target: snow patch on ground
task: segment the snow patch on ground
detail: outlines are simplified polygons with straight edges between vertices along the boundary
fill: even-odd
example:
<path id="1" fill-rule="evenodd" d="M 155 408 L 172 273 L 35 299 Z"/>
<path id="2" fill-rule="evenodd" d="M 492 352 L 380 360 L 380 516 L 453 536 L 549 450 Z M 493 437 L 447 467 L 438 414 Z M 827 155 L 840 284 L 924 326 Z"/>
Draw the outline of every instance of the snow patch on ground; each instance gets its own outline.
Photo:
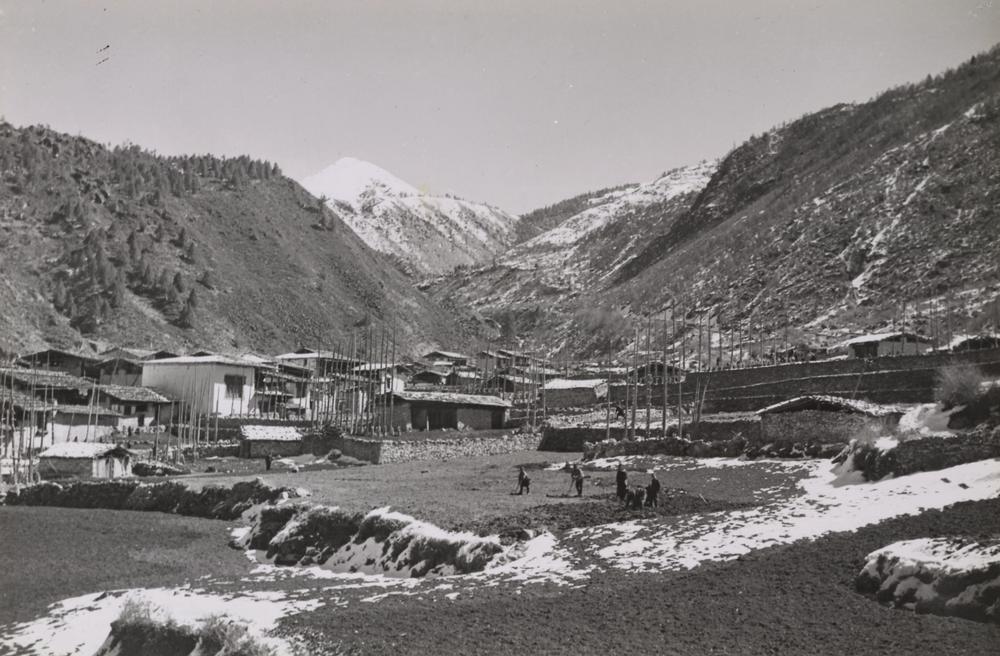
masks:
<path id="1" fill-rule="evenodd" d="M 320 599 L 292 600 L 290 595 L 279 591 L 248 592 L 232 595 L 208 593 L 186 587 L 170 588 L 131 589 L 89 594 L 63 600 L 51 606 L 47 615 L 35 620 L 9 626 L 0 636 L 0 643 L 37 656 L 64 656 L 68 654 L 92 655 L 107 639 L 112 622 L 118 618 L 125 603 L 129 599 L 147 602 L 157 611 L 155 617 L 170 618 L 183 625 L 194 626 L 210 616 L 220 615 L 246 624 L 259 639 L 280 654 L 292 653 L 287 642 L 267 635 L 279 619 L 292 613 L 312 610 L 324 604 Z"/>
<path id="2" fill-rule="evenodd" d="M 681 517 L 668 526 L 655 521 L 633 521 L 572 530 L 566 535 L 573 540 L 605 545 L 597 549 L 598 558 L 613 567 L 635 571 L 691 568 L 704 561 L 730 560 L 765 547 L 818 537 L 829 532 L 849 531 L 899 515 L 912 514 L 962 501 L 986 499 L 1000 494 L 1000 465 L 996 459 L 966 464 L 935 472 L 927 472 L 866 484 L 833 486 L 836 475 L 828 462 L 810 462 L 811 475 L 798 483 L 804 494 L 793 499 L 757 508 Z"/>

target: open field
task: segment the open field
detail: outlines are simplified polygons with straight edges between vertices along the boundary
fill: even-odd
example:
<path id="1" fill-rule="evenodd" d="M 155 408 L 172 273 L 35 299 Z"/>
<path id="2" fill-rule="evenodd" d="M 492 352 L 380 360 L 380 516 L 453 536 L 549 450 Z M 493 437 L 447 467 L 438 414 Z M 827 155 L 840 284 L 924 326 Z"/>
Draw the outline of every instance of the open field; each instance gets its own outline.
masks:
<path id="1" fill-rule="evenodd" d="M 649 653 L 818 654 L 911 653 L 936 644 L 955 654 L 984 654 L 1000 642 L 1000 627 L 885 608 L 853 590 L 853 580 L 868 553 L 896 540 L 940 535 L 1000 533 L 1000 461 L 986 461 L 879 483 L 834 487 L 826 462 L 635 457 L 625 459 L 631 482 L 645 484 L 653 467 L 664 485 L 661 508 L 634 513 L 622 509 L 613 494 L 615 460 L 587 462 L 584 497 L 568 497 L 569 477 L 560 467 L 568 454 L 524 452 L 498 456 L 264 475 L 272 483 L 310 489 L 312 501 L 362 513 L 386 505 L 447 529 L 494 535 L 528 527 L 542 534 L 514 546 L 482 571 L 456 576 L 405 578 L 391 572 L 251 563 L 243 552 L 226 546 L 231 528 L 240 524 L 151 513 L 35 507 L 0 508 L 3 548 L 0 558 L 0 653 L 57 654 L 40 647 L 51 635 L 62 644 L 78 644 L 85 632 L 88 648 L 102 641 L 125 596 L 142 595 L 188 615 L 230 608 L 275 635 L 303 642 L 314 653 Z M 245 480 L 253 476 L 209 474 L 173 478 L 195 487 Z M 532 478 L 531 495 L 512 495 L 518 465 L 524 465 Z M 4 639 L 23 647 L 5 652 Z M 945 512 L 934 509 L 958 501 Z"/>
<path id="2" fill-rule="evenodd" d="M 40 507 L 0 507 L 0 625 L 37 616 L 50 604 L 67 597 L 95 591 L 143 586 L 176 585 L 204 576 L 237 577 L 249 571 L 249 564 L 243 555 L 226 547 L 225 523 L 217 521 L 156 513 Z"/>
<path id="3" fill-rule="evenodd" d="M 569 495 L 570 478 L 567 472 L 547 470 L 545 466 L 574 459 L 574 454 L 529 451 L 502 455 L 451 460 L 444 463 L 423 461 L 297 473 L 273 470 L 261 476 L 275 485 L 307 488 L 312 494 L 311 501 L 340 507 L 353 512 L 363 512 L 386 505 L 445 528 L 468 528 L 476 524 L 526 512 L 538 506 L 556 504 L 579 504 L 595 497 L 605 499 L 615 491 L 614 472 L 586 470 L 584 500 Z M 760 490 L 783 486 L 793 488 L 795 480 L 804 475 L 795 468 L 764 462 L 752 467 L 739 467 L 708 471 L 694 459 L 674 458 L 669 472 L 659 475 L 664 488 L 679 488 L 710 500 L 745 503 L 755 501 Z M 229 485 L 238 480 L 251 480 L 253 476 L 211 474 L 178 478 L 196 489 L 206 484 Z M 517 469 L 521 464 L 527 468 L 532 479 L 530 495 L 518 496 L 511 493 L 516 489 Z M 647 469 L 656 463 L 642 462 L 640 467 L 630 466 L 632 484 L 648 483 Z"/>

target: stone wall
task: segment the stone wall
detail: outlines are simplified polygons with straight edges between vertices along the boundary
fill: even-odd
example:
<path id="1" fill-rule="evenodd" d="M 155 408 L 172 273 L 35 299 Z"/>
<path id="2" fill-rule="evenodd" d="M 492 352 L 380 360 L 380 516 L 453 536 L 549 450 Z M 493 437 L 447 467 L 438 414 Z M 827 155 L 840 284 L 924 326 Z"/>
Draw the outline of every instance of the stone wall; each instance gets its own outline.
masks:
<path id="1" fill-rule="evenodd" d="M 923 471 L 935 471 L 966 463 L 992 458 L 1000 458 L 1000 429 L 994 429 L 990 432 L 984 429 L 948 438 L 933 437 L 903 442 L 894 449 L 896 465 L 893 471 L 897 476 Z M 1000 472 L 1000 461 L 996 467 Z"/>
<path id="2" fill-rule="evenodd" d="M 704 412 L 737 412 L 754 411 L 774 403 L 805 394 L 824 394 L 859 398 L 882 403 L 913 403 L 932 402 L 938 372 L 941 368 L 959 365 L 976 365 L 988 376 L 1000 376 L 1000 348 L 966 352 L 887 357 L 868 360 L 854 358 L 834 361 L 789 363 L 741 369 L 726 369 L 688 373 L 682 388 L 682 405 L 689 408 L 694 403 L 696 389 L 707 389 Z M 625 385 L 612 385 L 611 394 L 613 402 L 624 402 Z M 662 406 L 662 385 L 651 388 L 651 406 Z M 668 405 L 672 408 L 677 406 L 678 385 L 671 384 L 668 391 Z M 638 393 L 640 407 L 646 404 L 646 387 L 640 383 Z"/>
<path id="3" fill-rule="evenodd" d="M 696 437 L 700 440 L 708 441 L 729 440 L 739 435 L 751 443 L 760 442 L 760 420 L 755 416 L 736 419 L 716 419 L 706 418 L 695 427 L 689 420 L 683 424 L 683 432 L 686 437 Z M 594 443 L 604 441 L 608 435 L 606 427 L 545 427 L 539 450 L 545 451 L 568 452 L 583 452 L 585 443 Z M 625 441 L 628 437 L 627 429 L 620 427 L 611 427 L 610 438 L 614 440 Z M 650 438 L 662 437 L 662 428 L 656 427 L 650 430 Z M 646 433 L 644 428 L 636 427 L 636 437 L 645 438 Z M 668 426 L 667 435 L 677 435 L 677 426 Z"/>
<path id="4" fill-rule="evenodd" d="M 346 455 L 375 464 L 381 464 L 422 460 L 447 460 L 457 458 L 503 454 L 523 450 L 533 450 L 538 448 L 541 435 L 528 433 L 512 433 L 497 437 L 479 437 L 473 434 L 454 438 L 409 440 L 372 439 L 346 436 L 337 440 L 338 448 Z"/>
<path id="5" fill-rule="evenodd" d="M 851 439 L 877 436 L 891 429 L 885 421 L 859 414 L 816 410 L 801 410 L 792 412 L 770 413 L 764 415 L 761 420 L 761 443 L 810 443 L 815 442 L 824 444 L 849 442 Z"/>
<path id="6" fill-rule="evenodd" d="M 948 353 L 938 354 L 887 357 L 868 360 L 854 359 L 820 362 L 793 363 L 762 367 L 689 373 L 684 385 L 684 404 L 693 402 L 695 388 L 708 386 L 705 410 L 711 412 L 756 410 L 776 402 L 804 394 L 827 394 L 865 399 L 882 403 L 907 403 L 932 402 L 938 371 L 944 367 L 960 365 L 976 365 L 987 375 L 1000 376 L 1000 348 L 952 354 Z M 671 398 L 675 390 L 671 386 Z"/>

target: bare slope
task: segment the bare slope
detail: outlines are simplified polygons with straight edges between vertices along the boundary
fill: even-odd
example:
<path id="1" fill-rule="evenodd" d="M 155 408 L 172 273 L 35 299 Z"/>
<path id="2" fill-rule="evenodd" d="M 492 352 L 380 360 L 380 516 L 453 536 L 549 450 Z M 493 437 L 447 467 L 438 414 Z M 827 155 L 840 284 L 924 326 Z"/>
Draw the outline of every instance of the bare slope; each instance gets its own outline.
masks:
<path id="1" fill-rule="evenodd" d="M 176 348 L 195 346 L 221 350 L 274 350 L 345 339 L 356 322 L 400 319 L 401 339 L 415 351 L 434 343 L 463 343 L 475 325 L 463 326 L 461 313 L 440 307 L 415 289 L 407 278 L 384 256 L 371 250 L 344 223 L 270 163 L 241 158 L 223 160 L 213 157 L 162 158 L 134 147 L 109 149 L 81 137 L 73 137 L 41 127 L 18 128 L 0 123 L 0 347 L 9 351 L 39 346 L 45 342 L 72 347 L 85 339 Z"/>

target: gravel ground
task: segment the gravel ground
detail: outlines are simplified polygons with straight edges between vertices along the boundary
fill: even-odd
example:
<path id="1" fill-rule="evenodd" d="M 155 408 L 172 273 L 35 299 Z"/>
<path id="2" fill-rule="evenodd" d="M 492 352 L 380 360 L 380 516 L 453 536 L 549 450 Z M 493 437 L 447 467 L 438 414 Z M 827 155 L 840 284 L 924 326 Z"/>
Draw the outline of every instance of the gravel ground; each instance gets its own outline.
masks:
<path id="1" fill-rule="evenodd" d="M 851 533 L 830 535 L 814 541 L 763 550 L 740 560 L 703 566 L 690 571 L 648 575 L 601 575 L 579 590 L 540 584 L 521 587 L 483 589 L 454 599 L 421 604 L 405 597 L 384 599 L 376 605 L 356 604 L 343 608 L 325 608 L 284 619 L 284 630 L 306 636 L 310 645 L 320 653 L 335 644 L 353 653 L 373 654 L 432 653 L 491 654 L 801 654 L 817 655 L 939 653 L 981 655 L 998 653 L 1000 627 L 954 618 L 921 615 L 883 607 L 853 590 L 852 583 L 868 552 L 900 539 L 969 532 L 970 526 L 981 532 L 1000 532 L 1000 500 L 960 503 L 945 512 L 931 511 L 918 516 L 898 518 Z"/>
<path id="2" fill-rule="evenodd" d="M 0 507 L 0 624 L 31 619 L 41 614 L 49 604 L 76 595 L 111 589 L 180 584 L 202 576 L 235 577 L 246 575 L 251 565 L 242 553 L 227 547 L 226 524 L 219 521 L 148 512 L 32 507 Z"/>

